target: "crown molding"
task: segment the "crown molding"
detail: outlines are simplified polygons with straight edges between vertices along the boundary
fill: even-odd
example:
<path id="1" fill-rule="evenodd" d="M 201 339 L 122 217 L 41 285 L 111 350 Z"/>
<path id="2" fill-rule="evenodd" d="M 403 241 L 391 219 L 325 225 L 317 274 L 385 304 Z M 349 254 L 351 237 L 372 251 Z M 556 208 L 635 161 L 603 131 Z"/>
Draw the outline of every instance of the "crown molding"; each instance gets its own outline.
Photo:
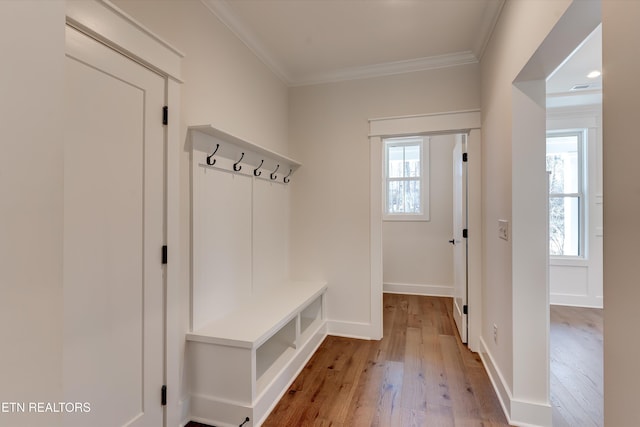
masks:
<path id="1" fill-rule="evenodd" d="M 478 55 L 470 51 L 392 62 L 340 69 L 326 72 L 296 76 L 292 76 L 286 69 L 260 41 L 250 29 L 242 23 L 229 6 L 227 0 L 200 0 L 204 5 L 238 38 L 279 78 L 288 86 L 293 87 L 385 76 L 471 64 L 479 62 Z M 499 14 L 498 8 L 501 9 L 505 0 L 498 0 L 489 7 L 485 13 L 486 18 L 482 26 L 485 35 L 478 49 L 484 50 Z"/>
<path id="2" fill-rule="evenodd" d="M 284 68 L 273 56 L 259 40 L 250 29 L 245 26 L 237 17 L 230 8 L 225 0 L 200 0 L 230 31 L 248 47 L 251 52 L 255 55 L 281 80 L 289 86 L 291 83 L 291 78 Z"/>
<path id="3" fill-rule="evenodd" d="M 473 52 L 476 57 L 480 61 L 490 40 L 496 25 L 501 14 L 506 0 L 497 0 L 495 1 L 488 2 L 487 6 L 483 14 L 483 18 L 479 30 L 479 34 L 474 47 Z"/>
<path id="4" fill-rule="evenodd" d="M 302 86 L 343 81 L 385 76 L 457 66 L 478 63 L 478 60 L 474 54 L 470 52 L 461 52 L 457 53 L 400 61 L 383 63 L 365 66 L 346 68 L 324 73 L 319 73 L 301 77 L 290 83 L 290 86 Z"/>

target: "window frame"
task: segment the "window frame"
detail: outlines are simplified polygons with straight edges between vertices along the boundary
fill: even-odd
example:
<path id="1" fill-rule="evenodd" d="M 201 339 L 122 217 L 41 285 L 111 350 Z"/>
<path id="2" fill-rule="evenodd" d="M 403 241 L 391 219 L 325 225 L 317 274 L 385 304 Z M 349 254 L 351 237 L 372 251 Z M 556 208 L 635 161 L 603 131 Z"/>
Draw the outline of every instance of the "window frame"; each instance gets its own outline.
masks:
<path id="1" fill-rule="evenodd" d="M 548 144 L 548 138 L 561 137 L 577 136 L 578 182 L 578 187 L 577 192 L 571 193 L 552 193 L 548 188 L 548 212 L 550 212 L 551 198 L 577 198 L 579 215 L 578 218 L 578 255 L 561 255 L 549 254 L 550 258 L 557 261 L 562 260 L 587 260 L 587 241 L 586 222 L 588 215 L 587 188 L 588 168 L 587 149 L 588 129 L 582 128 L 576 129 L 567 129 L 547 130 L 546 135 L 545 144 Z M 551 231 L 549 228 L 549 240 L 551 236 Z"/>
<path id="2" fill-rule="evenodd" d="M 429 181 L 430 169 L 429 164 L 430 138 L 418 135 L 409 135 L 407 136 L 382 138 L 383 156 L 383 166 L 384 170 L 383 179 L 383 221 L 430 221 L 429 190 Z M 388 212 L 389 183 L 393 181 L 399 182 L 417 181 L 419 182 L 420 188 L 420 205 L 421 209 L 419 213 Z M 416 180 L 416 177 L 409 177 L 395 178 L 389 177 L 389 147 L 406 146 L 416 146 L 417 144 L 420 148 L 420 175 Z"/>

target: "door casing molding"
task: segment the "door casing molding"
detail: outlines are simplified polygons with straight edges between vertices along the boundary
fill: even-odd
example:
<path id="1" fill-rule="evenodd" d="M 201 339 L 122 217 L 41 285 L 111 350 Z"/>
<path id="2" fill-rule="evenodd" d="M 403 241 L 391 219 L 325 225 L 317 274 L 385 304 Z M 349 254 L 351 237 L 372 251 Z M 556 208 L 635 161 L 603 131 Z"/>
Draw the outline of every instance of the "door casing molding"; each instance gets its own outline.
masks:
<path id="1" fill-rule="evenodd" d="M 482 260 L 481 159 L 481 144 L 480 135 L 481 119 L 480 110 L 465 110 L 461 111 L 419 115 L 369 119 L 370 159 L 370 262 L 371 267 L 370 334 L 370 339 L 382 339 L 383 252 L 382 245 L 382 211 L 383 161 L 382 138 L 395 136 L 441 134 L 470 133 L 472 137 L 467 147 L 469 157 L 468 170 L 468 223 L 469 235 L 468 242 L 469 308 L 468 345 L 471 350 L 477 352 L 480 348 L 482 309 L 481 291 L 482 287 Z"/>
<path id="2" fill-rule="evenodd" d="M 112 3 L 106 0 L 66 0 L 66 24 L 83 32 L 133 60 L 147 67 L 164 77 L 166 82 L 166 97 L 165 102 L 169 112 L 169 119 L 165 129 L 165 145 L 166 149 L 165 170 L 165 243 L 168 247 L 168 262 L 165 267 L 165 362 L 164 381 L 168 389 L 165 411 L 165 426 L 183 425 L 187 421 L 189 410 L 181 395 L 184 360 L 184 336 L 186 329 L 183 312 L 184 303 L 181 285 L 181 260 L 179 255 L 180 239 L 180 176 L 179 172 L 181 151 L 180 142 L 181 71 L 184 54 L 148 29 Z M 158 258 L 160 263 L 160 247 Z"/>

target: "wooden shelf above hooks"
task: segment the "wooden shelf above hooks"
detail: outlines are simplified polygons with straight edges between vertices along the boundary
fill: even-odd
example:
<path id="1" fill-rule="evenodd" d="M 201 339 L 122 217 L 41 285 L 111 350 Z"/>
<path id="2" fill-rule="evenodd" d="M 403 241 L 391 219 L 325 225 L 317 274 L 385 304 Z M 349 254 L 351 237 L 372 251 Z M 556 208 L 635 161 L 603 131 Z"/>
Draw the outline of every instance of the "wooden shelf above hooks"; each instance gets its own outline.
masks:
<path id="1" fill-rule="evenodd" d="M 246 152 L 249 165 L 254 158 L 256 163 L 253 167 L 257 167 L 261 160 L 267 160 L 276 165 L 280 165 L 281 170 L 294 172 L 302 164 L 290 158 L 256 144 L 242 139 L 216 128 L 210 125 L 197 125 L 187 127 L 190 133 L 194 144 L 194 149 L 201 151 L 208 152 L 208 156 L 217 149 L 217 144 L 233 146 L 233 150 L 224 150 L 222 147 L 217 155 L 223 157 L 229 153 L 234 156 L 237 153 Z M 251 157 L 247 153 L 252 153 Z"/>

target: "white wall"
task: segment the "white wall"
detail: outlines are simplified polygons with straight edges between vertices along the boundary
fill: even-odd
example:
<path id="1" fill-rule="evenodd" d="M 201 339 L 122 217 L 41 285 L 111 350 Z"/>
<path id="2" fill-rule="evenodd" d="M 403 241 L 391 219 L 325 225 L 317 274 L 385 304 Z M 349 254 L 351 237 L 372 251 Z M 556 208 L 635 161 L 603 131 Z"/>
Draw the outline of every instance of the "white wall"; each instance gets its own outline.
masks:
<path id="1" fill-rule="evenodd" d="M 527 104 L 527 95 L 512 86 L 515 79 L 548 34 L 568 5 L 569 1 L 546 2 L 530 1 L 507 1 L 505 5 L 481 63 L 482 94 L 483 184 L 484 256 L 483 321 L 482 341 L 490 372 L 494 377 L 501 398 L 508 414 L 512 416 L 512 403 L 522 395 L 533 402 L 544 404 L 547 399 L 543 384 L 533 380 L 530 386 L 525 383 L 516 391 L 514 353 L 525 360 L 516 359 L 518 365 L 526 364 L 528 356 L 516 350 L 516 338 L 514 334 L 514 323 L 521 323 L 515 317 L 522 314 L 513 302 L 525 298 L 526 284 L 514 283 L 514 273 L 521 274 L 513 265 L 513 226 L 525 232 L 527 224 L 516 223 L 512 213 L 513 204 L 512 167 L 513 159 L 526 155 L 524 141 L 513 139 L 514 125 L 513 109 L 516 102 Z M 509 220 L 512 226 L 512 234 L 509 241 L 498 238 L 497 227 L 499 219 Z M 543 281 L 537 285 L 545 292 L 544 263 L 542 267 Z M 498 330 L 497 340 L 492 339 L 494 324 Z M 513 147 L 517 142 L 521 149 L 514 151 Z M 529 336 L 520 336 L 522 340 L 533 339 Z M 533 108 L 534 102 L 524 108 Z M 544 322 L 538 329 L 544 330 Z"/>
<path id="2" fill-rule="evenodd" d="M 550 304 L 579 306 L 603 308 L 603 272 L 602 268 L 603 260 L 603 242 L 602 211 L 603 196 L 602 183 L 602 117 L 601 104 L 592 106 L 570 107 L 558 109 L 547 110 L 547 130 L 587 129 L 587 143 L 585 147 L 587 154 L 586 172 L 587 176 L 586 188 L 587 210 L 585 235 L 586 239 L 586 254 L 585 259 L 577 260 L 568 260 L 551 257 L 550 262 Z"/>
<path id="3" fill-rule="evenodd" d="M 114 3 L 185 54 L 183 62 L 182 123 L 186 125 L 210 124 L 230 134 L 283 154 L 287 154 L 287 87 L 199 0 L 161 1 L 133 0 L 115 0 Z"/>
<path id="4" fill-rule="evenodd" d="M 453 296 L 453 247 L 448 241 L 452 238 L 453 216 L 453 177 L 452 154 L 455 139 L 455 135 L 442 135 L 430 137 L 430 162 L 429 166 L 430 182 L 430 221 L 383 221 L 383 273 L 384 291 L 430 295 Z"/>
<path id="5" fill-rule="evenodd" d="M 606 197 L 604 205 L 604 336 L 604 400 L 605 426 L 625 426 L 640 425 L 640 414 L 638 410 L 637 385 L 640 381 L 640 370 L 637 365 L 640 358 L 640 343 L 635 337 L 635 330 L 640 321 L 640 311 L 636 308 L 640 297 L 638 273 L 638 242 L 640 238 L 640 170 L 637 165 L 637 160 L 640 156 L 640 146 L 637 142 L 637 126 L 640 109 L 637 91 L 632 89 L 640 74 L 640 58 L 631 52 L 637 52 L 640 33 L 637 20 L 640 15 L 640 2 L 606 1 L 602 5 L 603 51 L 603 147 L 604 193 Z"/>
<path id="6" fill-rule="evenodd" d="M 3 57 L 0 69 L 0 127 L 2 135 L 0 143 L 0 335 L 3 344 L 0 353 L 0 402 L 29 402 L 34 401 L 57 402 L 62 400 L 62 335 L 63 315 L 62 282 L 63 161 L 64 113 L 59 107 L 64 87 L 64 28 L 65 12 L 64 1 L 0 1 L 0 51 Z M 54 415 L 0 412 L 0 425 L 21 427 L 62 425 L 62 420 Z"/>
<path id="7" fill-rule="evenodd" d="M 481 63 L 483 121 L 482 125 L 483 151 L 483 189 L 484 247 L 484 274 L 483 311 L 485 315 L 482 333 L 490 353 L 509 387 L 513 384 L 512 371 L 513 367 L 512 352 L 512 298 L 511 243 L 500 239 L 496 233 L 498 219 L 511 220 L 511 180 L 512 84 L 517 75 L 550 30 L 568 4 L 569 0 L 556 2 L 510 1 L 506 3 Z M 492 337 L 494 324 L 498 326 L 499 334 L 498 342 L 494 344 Z"/>
<path id="8" fill-rule="evenodd" d="M 343 326 L 339 331 L 344 334 L 369 336 L 371 271 L 370 260 L 370 168 L 376 165 L 370 165 L 368 129 L 368 119 L 375 118 L 474 109 L 479 106 L 478 65 L 470 65 L 385 77 L 293 88 L 290 89 L 289 112 L 291 155 L 304 165 L 295 173 L 296 181 L 292 188 L 291 269 L 294 278 L 327 280 L 329 284 L 327 299 L 328 319 Z"/>
<path id="9" fill-rule="evenodd" d="M 546 276 L 547 257 L 546 222 L 546 175 L 544 171 L 545 93 L 544 80 L 599 23 L 599 2 L 546 1 L 527 1 L 507 1 L 482 62 L 483 158 L 484 232 L 485 256 L 483 346 L 483 359 L 488 365 L 507 413 L 513 423 L 528 425 L 551 425 L 548 382 L 548 292 Z M 512 221 L 511 241 L 501 241 L 497 235 L 497 220 L 502 218 Z M 493 339 L 493 325 L 498 327 L 498 340 Z"/>

